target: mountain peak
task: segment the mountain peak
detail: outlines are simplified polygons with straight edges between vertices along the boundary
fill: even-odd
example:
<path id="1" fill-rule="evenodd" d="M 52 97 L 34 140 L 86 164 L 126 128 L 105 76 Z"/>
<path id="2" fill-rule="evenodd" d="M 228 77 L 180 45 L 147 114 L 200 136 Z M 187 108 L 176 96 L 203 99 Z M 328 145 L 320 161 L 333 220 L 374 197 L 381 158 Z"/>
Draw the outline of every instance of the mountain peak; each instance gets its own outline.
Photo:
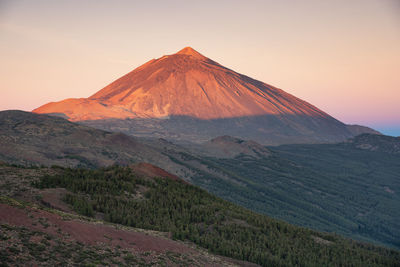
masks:
<path id="1" fill-rule="evenodd" d="M 113 123 L 110 119 L 124 120 L 128 118 L 137 120 L 127 120 L 126 123 L 134 123 L 144 122 L 143 127 L 134 132 L 158 133 L 152 137 L 163 137 L 194 142 L 202 142 L 219 135 L 228 134 L 245 139 L 251 139 L 266 144 L 275 144 L 309 142 L 331 142 L 342 141 L 359 133 L 365 132 L 364 128 L 354 130 L 308 103 L 284 91 L 231 70 L 202 55 L 191 47 L 185 47 L 177 53 L 149 61 L 118 79 L 88 98 L 75 98 L 46 104 L 34 110 L 35 113 L 46 113 L 62 115 L 72 121 L 95 121 Z M 160 131 L 156 127 L 171 127 L 183 133 L 177 137 L 170 128 Z M 153 123 L 155 118 L 163 119 L 163 126 L 159 123 Z M 133 131 L 132 126 L 119 126 L 129 131 Z M 197 135 L 198 130 L 202 133 Z"/>
<path id="2" fill-rule="evenodd" d="M 181 55 L 185 55 L 192 56 L 196 58 L 205 58 L 204 56 L 195 50 L 191 47 L 188 46 L 188 47 L 183 48 L 183 49 L 176 53 L 176 54 Z"/>
<path id="3" fill-rule="evenodd" d="M 47 104 L 33 111 L 39 113 L 64 113 L 71 121 L 92 120 L 98 120 L 110 118 L 162 118 L 172 116 L 188 116 L 203 120 L 271 115 L 306 116 L 322 118 L 327 118 L 328 115 L 307 103 L 283 91 L 266 84 L 241 75 L 220 65 L 196 51 L 191 47 L 186 47 L 175 54 L 151 61 L 141 66 L 110 84 L 89 98 L 81 99 L 67 99 L 60 102 Z"/>

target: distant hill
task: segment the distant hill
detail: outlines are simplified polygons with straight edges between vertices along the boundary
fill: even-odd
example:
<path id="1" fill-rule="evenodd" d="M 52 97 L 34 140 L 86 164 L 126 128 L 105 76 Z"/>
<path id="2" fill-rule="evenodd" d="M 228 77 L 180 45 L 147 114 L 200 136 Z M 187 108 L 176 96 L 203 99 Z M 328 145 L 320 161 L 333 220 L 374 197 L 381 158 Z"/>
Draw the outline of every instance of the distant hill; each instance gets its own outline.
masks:
<path id="1" fill-rule="evenodd" d="M 165 164 L 173 168 L 175 165 L 167 157 L 156 150 L 141 143 L 133 137 L 124 134 L 108 132 L 73 123 L 61 118 L 21 111 L 13 110 L 0 112 L 0 160 L 11 163 L 27 165 L 43 165 L 47 166 L 56 165 L 68 167 L 88 167 L 92 168 L 102 166 L 107 166 L 115 164 L 125 165 L 137 162 L 148 162 Z"/>
<path id="2" fill-rule="evenodd" d="M 353 136 L 356 136 L 364 133 L 373 134 L 378 134 L 380 135 L 381 133 L 377 131 L 365 126 L 355 125 L 347 125 L 347 129 L 351 132 Z"/>
<path id="3" fill-rule="evenodd" d="M 247 155 L 251 157 L 267 157 L 270 155 L 270 151 L 266 147 L 259 144 L 257 142 L 244 140 L 225 135 L 223 136 L 217 137 L 203 144 L 196 147 L 198 152 L 207 156 L 211 156 L 219 158 L 233 158 L 240 155 Z"/>
<path id="4" fill-rule="evenodd" d="M 45 113 L 65 117 L 72 121 L 78 121 L 99 129 L 123 132 L 130 135 L 148 137 L 158 137 L 181 142 L 193 142 L 200 143 L 218 136 L 229 135 L 244 139 L 252 139 L 262 144 L 321 143 L 342 141 L 360 133 L 378 133 L 370 128 L 358 126 L 348 126 L 312 105 L 278 88 L 233 71 L 202 55 L 189 46 L 174 54 L 151 60 L 115 81 L 88 98 L 72 98 L 46 104 L 34 110 L 35 113 Z"/>
<path id="5" fill-rule="evenodd" d="M 394 137 L 381 135 L 367 134 L 361 134 L 347 141 L 346 144 L 356 148 L 366 150 L 379 152 L 383 152 L 393 154 L 400 154 L 400 137 Z"/>

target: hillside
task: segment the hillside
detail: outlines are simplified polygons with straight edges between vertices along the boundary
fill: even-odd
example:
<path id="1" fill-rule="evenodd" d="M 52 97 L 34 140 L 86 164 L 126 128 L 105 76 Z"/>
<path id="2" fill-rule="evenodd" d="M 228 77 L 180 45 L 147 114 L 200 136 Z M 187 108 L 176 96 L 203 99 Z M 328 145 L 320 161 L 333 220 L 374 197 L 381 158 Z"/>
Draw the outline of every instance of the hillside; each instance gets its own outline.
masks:
<path id="1" fill-rule="evenodd" d="M 69 122 L 64 119 L 43 115 L 39 115 L 21 111 L 0 111 L 0 146 L 1 148 L 0 159 L 22 164 L 27 162 L 47 165 L 80 166 L 92 167 L 102 165 L 110 165 L 116 163 L 122 164 L 133 161 L 138 160 L 146 154 L 146 147 L 142 145 L 133 138 L 120 134 L 101 131 Z M 123 151 L 128 153 L 123 154 Z"/>
<path id="2" fill-rule="evenodd" d="M 314 106 L 278 88 L 233 71 L 202 55 L 189 46 L 176 53 L 151 60 L 118 79 L 88 98 L 73 98 L 46 104 L 32 111 L 36 113 L 46 113 L 64 117 L 72 121 L 78 121 L 99 129 L 123 132 L 130 135 L 146 137 L 158 137 L 181 142 L 193 142 L 200 143 L 215 137 L 227 134 L 244 139 L 251 139 L 264 144 L 319 143 L 342 141 L 359 133 L 378 133 L 366 127 L 347 126 Z"/>
<path id="3" fill-rule="evenodd" d="M 319 230 L 339 233 L 349 237 L 399 248 L 400 232 L 400 214 L 397 208 L 400 204 L 398 172 L 400 173 L 399 154 L 361 149 L 353 144 L 365 143 L 365 136 L 361 135 L 345 143 L 318 145 L 288 145 L 276 147 L 262 147 L 267 153 L 258 153 L 243 145 L 252 142 L 226 137 L 221 137 L 201 145 L 188 145 L 185 151 L 178 146 L 162 140 L 149 140 L 145 144 L 163 149 L 163 153 L 176 163 L 187 168 L 189 172 L 184 172 L 182 177 L 220 197 L 258 212 L 299 225 Z M 379 135 L 370 135 L 375 144 L 389 144 L 385 139 L 395 140 L 395 138 Z"/>
<path id="4" fill-rule="evenodd" d="M 200 189 L 184 183 L 167 178 L 163 179 L 137 175 L 130 167 L 111 167 L 97 170 L 46 168 L 32 169 L 20 168 L 3 165 L 0 168 L 0 177 L 2 193 L 0 208 L 2 228 L 2 237 L 0 243 L 3 249 L 1 256 L 3 262 L 28 264 L 37 263 L 50 265 L 62 262 L 94 264 L 111 264 L 148 266 L 153 265 L 168 265 L 219 266 L 230 265 L 251 266 L 250 263 L 212 256 L 204 250 L 189 245 L 188 240 L 214 253 L 267 266 L 349 266 L 394 266 L 400 261 L 400 254 L 396 251 L 347 240 L 335 235 L 317 232 L 297 227 L 254 213 L 213 196 Z M 59 212 L 53 208 L 61 204 L 70 212 Z M 55 189 L 64 194 L 51 194 Z M 86 216 L 82 217 L 72 214 L 76 212 Z M 186 240 L 185 244 L 178 240 Z"/>
<path id="5" fill-rule="evenodd" d="M 360 149 L 358 144 L 384 144 L 379 146 L 389 148 L 390 141 L 395 143 L 397 139 L 379 135 L 361 136 L 344 143 L 327 145 L 290 145 L 278 147 L 265 147 L 256 143 L 226 136 L 213 139 L 202 145 L 191 145 L 183 147 L 162 139 L 137 139 L 121 134 L 106 132 L 71 123 L 64 119 L 17 111 L 0 112 L 0 160 L 17 164 L 50 166 L 55 164 L 67 167 L 75 166 L 95 168 L 115 164 L 128 164 L 142 162 L 151 163 L 159 167 L 147 168 L 144 163 L 134 166 L 136 172 L 144 174 L 155 173 L 164 175 L 160 167 L 192 184 L 199 186 L 218 196 L 255 211 L 299 225 L 323 231 L 336 232 L 356 239 L 379 243 L 398 248 L 400 215 L 397 208 L 400 202 L 398 176 L 400 170 L 398 154 Z"/>
<path id="6" fill-rule="evenodd" d="M 229 136 L 221 136 L 213 139 L 203 144 L 196 146 L 194 145 L 190 148 L 195 148 L 194 151 L 201 154 L 206 156 L 210 156 L 218 158 L 234 158 L 240 155 L 245 155 L 258 158 L 261 157 L 268 157 L 271 153 L 266 147 L 261 145 L 256 142 L 252 141 L 248 141 L 233 137 Z"/>
<path id="7" fill-rule="evenodd" d="M 0 234 L 0 266 L 54 266 L 58 265 L 87 266 L 187 266 L 259 266 L 251 263 L 217 256 L 197 247 L 193 243 L 174 240 L 168 237 L 169 233 L 140 229 L 106 222 L 100 218 L 85 217 L 75 213 L 76 206 L 68 205 L 65 201 L 70 192 L 62 188 L 48 189 L 40 189 L 32 187 L 31 183 L 37 181 L 45 175 L 63 174 L 63 169 L 57 168 L 50 169 L 44 168 L 39 168 L 30 169 L 13 167 L 2 164 L 0 168 Z"/>
<path id="8" fill-rule="evenodd" d="M 393 154 L 400 154 L 400 137 L 385 136 L 370 134 L 363 134 L 355 137 L 356 138 L 349 139 L 346 143 L 350 146 L 360 149 L 371 151 L 388 153 Z"/>
<path id="9" fill-rule="evenodd" d="M 27 165 L 46 166 L 57 165 L 67 167 L 86 167 L 93 168 L 101 166 L 107 166 L 115 164 L 125 165 L 137 162 L 150 162 L 162 167 L 167 166 L 179 174 L 179 170 L 183 167 L 177 165 L 164 155 L 157 150 L 143 144 L 138 140 L 133 137 L 119 133 L 115 133 L 99 130 L 73 123 L 61 118 L 21 111 L 13 110 L 8 111 L 0 111 L 0 161 L 4 161 L 9 163 Z"/>
<path id="10" fill-rule="evenodd" d="M 220 158 L 189 155 L 183 152 L 168 154 L 177 162 L 190 168 L 198 174 L 191 178 L 194 183 L 223 198 L 251 209 L 296 224 L 320 230 L 339 233 L 356 239 L 372 241 L 400 248 L 400 214 L 398 208 L 400 204 L 400 185 L 398 177 L 400 170 L 400 159 L 399 154 L 392 153 L 396 147 L 387 146 L 384 152 L 382 144 L 388 145 L 387 139 L 395 141 L 393 138 L 376 135 L 368 138 L 374 140 L 373 144 L 380 149 L 367 150 L 365 136 L 357 137 L 345 143 L 320 145 L 288 145 L 276 147 L 268 147 L 270 155 L 262 157 L 256 157 L 243 154 L 232 158 Z M 201 167 L 195 161 L 203 163 Z M 360 143 L 363 147 L 359 148 Z"/>

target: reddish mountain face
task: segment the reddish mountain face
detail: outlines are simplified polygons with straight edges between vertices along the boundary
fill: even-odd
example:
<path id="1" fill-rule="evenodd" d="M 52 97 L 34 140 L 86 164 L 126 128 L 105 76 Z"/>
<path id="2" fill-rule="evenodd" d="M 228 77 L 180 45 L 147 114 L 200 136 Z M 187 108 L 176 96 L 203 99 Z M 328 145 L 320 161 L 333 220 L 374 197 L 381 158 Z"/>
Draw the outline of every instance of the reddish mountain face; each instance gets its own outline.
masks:
<path id="1" fill-rule="evenodd" d="M 71 121 L 92 120 L 111 118 L 156 118 L 174 115 L 181 115 L 204 119 L 230 118 L 247 116 L 272 115 L 288 114 L 293 115 L 305 115 L 315 117 L 328 117 L 328 115 L 308 103 L 272 86 L 255 80 L 226 68 L 206 57 L 189 47 L 187 47 L 177 53 L 152 60 L 137 68 L 104 88 L 89 98 L 69 99 L 54 103 L 49 103 L 34 110 L 37 113 L 64 113 Z"/>
<path id="2" fill-rule="evenodd" d="M 176 141 L 201 143 L 221 135 L 229 135 L 245 139 L 251 139 L 262 144 L 276 145 L 291 143 L 321 143 L 342 141 L 357 134 L 364 132 L 377 133 L 365 127 L 347 126 L 312 105 L 277 88 L 233 71 L 202 55 L 190 47 L 186 47 L 178 53 L 151 60 L 107 86 L 89 98 L 69 99 L 53 103 L 49 103 L 34 110 L 33 112 L 62 115 L 72 121 L 79 121 L 93 127 L 110 131 L 116 131 L 140 137 L 158 137 Z"/>

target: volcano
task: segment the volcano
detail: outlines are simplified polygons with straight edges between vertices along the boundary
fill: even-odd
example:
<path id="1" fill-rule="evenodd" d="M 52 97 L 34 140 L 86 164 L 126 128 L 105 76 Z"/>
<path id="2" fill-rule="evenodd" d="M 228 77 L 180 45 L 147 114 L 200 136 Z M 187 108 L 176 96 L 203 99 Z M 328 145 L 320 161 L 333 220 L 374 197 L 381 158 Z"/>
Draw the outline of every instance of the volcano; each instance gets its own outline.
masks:
<path id="1" fill-rule="evenodd" d="M 174 54 L 151 60 L 115 81 L 88 98 L 68 99 L 58 102 L 52 102 L 37 108 L 32 112 L 61 115 L 72 121 L 77 121 L 108 130 L 116 130 L 135 135 L 149 137 L 160 137 L 181 141 L 201 142 L 217 136 L 227 134 L 242 138 L 250 138 L 265 144 L 335 142 L 354 136 L 354 132 L 377 133 L 369 128 L 346 125 L 312 105 L 280 89 L 231 70 L 204 56 L 190 47 L 187 47 Z"/>

